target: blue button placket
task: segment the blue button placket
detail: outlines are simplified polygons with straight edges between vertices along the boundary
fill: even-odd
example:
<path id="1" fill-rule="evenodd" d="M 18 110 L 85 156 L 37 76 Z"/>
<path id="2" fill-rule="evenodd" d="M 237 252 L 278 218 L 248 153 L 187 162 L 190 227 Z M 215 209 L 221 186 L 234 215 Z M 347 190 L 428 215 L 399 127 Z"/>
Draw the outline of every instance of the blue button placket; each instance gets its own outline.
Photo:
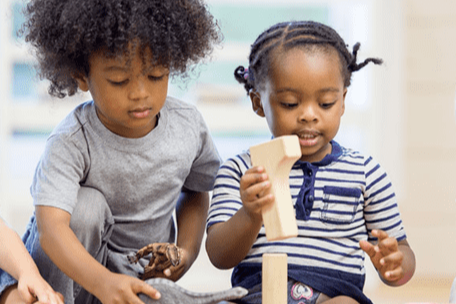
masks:
<path id="1" fill-rule="evenodd" d="M 310 217 L 313 206 L 314 198 L 314 185 L 315 175 L 318 168 L 307 162 L 297 162 L 303 172 L 303 183 L 302 185 L 296 201 L 296 215 L 297 219 L 305 220 L 307 221 Z"/>

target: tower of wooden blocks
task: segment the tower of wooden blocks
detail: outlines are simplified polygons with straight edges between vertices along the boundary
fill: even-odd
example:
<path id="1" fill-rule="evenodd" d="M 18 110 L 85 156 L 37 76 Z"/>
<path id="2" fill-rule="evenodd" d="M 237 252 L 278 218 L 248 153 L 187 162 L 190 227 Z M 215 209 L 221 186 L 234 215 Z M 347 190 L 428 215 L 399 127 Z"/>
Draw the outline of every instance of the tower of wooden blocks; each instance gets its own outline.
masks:
<path id="1" fill-rule="evenodd" d="M 276 138 L 266 143 L 250 147 L 250 152 L 252 164 L 256 167 L 260 165 L 264 167 L 271 183 L 271 190 L 276 198 L 272 208 L 262 211 L 263 221 L 266 232 L 266 237 L 268 241 L 284 239 L 297 236 L 298 232 L 294 209 L 292 204 L 289 186 L 289 174 L 293 165 L 301 156 L 301 150 L 298 137 L 293 135 Z M 262 304 L 287 304 L 287 255 L 283 253 L 267 253 L 263 255 L 262 276 Z"/>

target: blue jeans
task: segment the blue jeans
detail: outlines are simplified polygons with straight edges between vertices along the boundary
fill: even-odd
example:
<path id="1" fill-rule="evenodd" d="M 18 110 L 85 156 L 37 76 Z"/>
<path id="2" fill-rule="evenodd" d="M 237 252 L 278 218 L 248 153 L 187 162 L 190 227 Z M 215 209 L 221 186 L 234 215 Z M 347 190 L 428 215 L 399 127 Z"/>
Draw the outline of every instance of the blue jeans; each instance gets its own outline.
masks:
<path id="1" fill-rule="evenodd" d="M 317 291 L 306 285 L 296 281 L 292 279 L 288 279 L 287 287 L 288 295 L 287 304 L 315 304 L 318 299 L 321 293 Z M 246 304 L 262 304 L 262 287 L 260 283 L 249 290 L 249 294 L 242 298 L 239 303 Z"/>
<path id="2" fill-rule="evenodd" d="M 78 202 L 71 216 L 70 227 L 87 251 L 99 262 L 112 271 L 118 273 L 122 273 L 137 277 L 143 272 L 143 267 L 148 261 L 144 259 L 137 264 L 129 264 L 125 254 L 117 253 L 109 250 L 107 245 L 114 227 L 114 220 L 109 207 L 103 195 L 99 191 L 92 188 L 82 187 L 78 194 Z M 42 276 L 53 288 L 64 296 L 66 304 L 89 304 L 100 303 L 96 298 L 67 276 L 51 261 L 41 248 L 39 240 L 35 216 L 32 216 L 22 240 L 37 265 Z M 18 282 L 4 271 L 0 270 L 0 294 L 8 287 Z"/>

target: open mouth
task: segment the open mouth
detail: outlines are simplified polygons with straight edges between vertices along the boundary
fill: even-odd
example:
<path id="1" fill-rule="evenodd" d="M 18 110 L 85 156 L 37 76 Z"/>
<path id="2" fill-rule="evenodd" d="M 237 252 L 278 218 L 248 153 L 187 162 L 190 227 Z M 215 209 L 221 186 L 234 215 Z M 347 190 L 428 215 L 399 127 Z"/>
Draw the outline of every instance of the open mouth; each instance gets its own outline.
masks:
<path id="1" fill-rule="evenodd" d="M 319 136 L 320 135 L 318 132 L 314 131 L 307 131 L 298 134 L 299 140 L 301 146 L 312 146 L 316 144 Z"/>

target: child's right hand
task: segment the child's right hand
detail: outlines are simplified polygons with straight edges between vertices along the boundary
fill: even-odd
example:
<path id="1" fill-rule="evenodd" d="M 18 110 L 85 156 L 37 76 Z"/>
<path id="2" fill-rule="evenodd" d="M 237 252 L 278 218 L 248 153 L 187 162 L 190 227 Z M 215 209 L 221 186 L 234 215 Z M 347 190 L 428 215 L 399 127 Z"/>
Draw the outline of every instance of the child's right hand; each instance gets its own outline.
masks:
<path id="1" fill-rule="evenodd" d="M 138 294 L 142 293 L 150 297 L 151 299 L 158 300 L 161 296 L 159 292 L 151 286 L 143 281 L 137 278 L 122 274 L 113 273 L 110 277 L 109 281 L 104 284 L 104 290 L 98 295 L 100 300 L 104 304 L 121 304 L 125 303 L 138 304 L 145 304 L 139 299 Z"/>
<path id="2" fill-rule="evenodd" d="M 39 274 L 34 275 L 30 273 L 19 278 L 17 289 L 20 296 L 26 303 L 35 303 L 58 304 L 64 304 L 64 300 L 63 296 L 59 293 L 54 291 L 52 288 Z M 39 302 L 35 302 L 37 298 Z"/>
<path id="3" fill-rule="evenodd" d="M 268 181 L 268 176 L 265 172 L 264 168 L 260 166 L 255 166 L 246 171 L 240 181 L 240 196 L 245 210 L 252 220 L 262 220 L 262 210 L 271 206 L 274 202 L 274 198 L 273 194 L 268 192 L 271 186 L 269 179 Z"/>

